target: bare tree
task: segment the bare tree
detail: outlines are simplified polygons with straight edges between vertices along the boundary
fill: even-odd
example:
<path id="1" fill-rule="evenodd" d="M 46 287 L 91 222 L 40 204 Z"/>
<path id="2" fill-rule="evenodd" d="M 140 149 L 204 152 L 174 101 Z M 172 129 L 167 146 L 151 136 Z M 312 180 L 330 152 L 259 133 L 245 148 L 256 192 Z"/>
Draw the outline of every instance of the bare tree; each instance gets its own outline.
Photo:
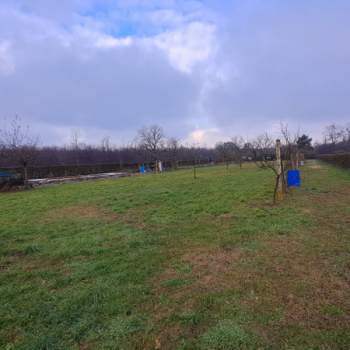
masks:
<path id="1" fill-rule="evenodd" d="M 167 140 L 167 150 L 169 154 L 170 160 L 172 164 L 172 168 L 175 169 L 177 169 L 178 165 L 178 158 L 181 145 L 179 140 L 175 138 L 171 138 Z"/>
<path id="2" fill-rule="evenodd" d="M 345 140 L 346 142 L 350 142 L 350 123 L 348 123 L 345 127 L 345 132 L 344 130 L 345 136 Z"/>
<path id="3" fill-rule="evenodd" d="M 233 146 L 233 152 L 235 160 L 239 165 L 241 169 L 242 168 L 243 158 L 242 160 L 245 142 L 243 138 L 239 136 L 236 136 L 231 139 L 231 142 Z"/>
<path id="4" fill-rule="evenodd" d="M 80 130 L 76 129 L 75 129 L 71 131 L 71 140 L 70 145 L 71 149 L 78 151 L 79 150 L 84 146 L 82 142 L 81 141 L 81 134 Z"/>
<path id="5" fill-rule="evenodd" d="M 161 151 L 164 147 L 165 138 L 163 130 L 160 126 L 154 125 L 149 127 L 144 127 L 138 131 L 138 143 L 139 147 L 147 153 L 151 157 L 152 161 L 158 162 Z"/>
<path id="6" fill-rule="evenodd" d="M 288 125 L 281 123 L 281 133 L 284 140 L 282 150 L 282 157 L 284 164 L 284 171 L 287 171 L 289 169 L 294 169 L 298 168 L 299 162 L 299 154 L 300 150 L 298 146 L 298 141 L 300 137 L 300 129 L 297 133 L 293 134 L 292 133 Z"/>
<path id="7" fill-rule="evenodd" d="M 250 151 L 252 158 L 258 166 L 263 169 L 270 169 L 275 170 L 275 166 L 274 162 L 275 158 L 275 153 L 274 142 L 272 137 L 266 133 L 260 135 L 253 141 L 245 145 L 251 147 Z"/>
<path id="8" fill-rule="evenodd" d="M 259 136 L 252 142 L 246 144 L 246 148 L 249 144 L 251 148 L 251 154 L 253 159 L 259 168 L 264 169 L 268 169 L 272 170 L 275 176 L 275 184 L 274 188 L 273 201 L 276 202 L 278 190 L 279 186 L 281 188 L 283 193 L 285 193 L 287 189 L 285 179 L 283 164 L 276 154 L 276 149 L 275 145 L 279 144 L 280 144 L 280 140 L 276 140 L 276 144 L 275 143 L 272 137 L 266 133 Z"/>
<path id="9" fill-rule="evenodd" d="M 75 161 L 77 168 L 78 168 L 80 161 L 80 151 L 82 147 L 81 147 L 82 145 L 80 141 L 80 131 L 76 129 L 77 130 L 72 130 L 71 137 L 71 149 L 73 150 L 74 154 Z"/>
<path id="10" fill-rule="evenodd" d="M 342 139 L 344 135 L 344 131 L 333 123 L 325 128 L 324 133 L 325 143 L 330 143 L 334 145 L 334 144 L 338 143 Z"/>
<path id="11" fill-rule="evenodd" d="M 15 164 L 23 168 L 24 181 L 26 188 L 28 185 L 28 167 L 35 159 L 37 155 L 37 151 L 38 137 L 32 137 L 29 132 L 29 126 L 23 126 L 21 119 L 17 115 L 10 123 L 9 127 L 6 127 L 0 130 L 0 142 L 1 154 Z"/>
<path id="12" fill-rule="evenodd" d="M 111 137 L 107 136 L 103 138 L 102 137 L 101 144 L 101 149 L 103 152 L 107 152 L 110 151 L 111 148 L 110 143 L 110 138 Z"/>
<path id="13" fill-rule="evenodd" d="M 235 145 L 231 142 L 220 142 L 216 144 L 215 148 L 217 153 L 218 153 L 220 160 L 226 164 L 226 168 L 228 171 L 229 163 L 233 160 L 234 152 Z"/>

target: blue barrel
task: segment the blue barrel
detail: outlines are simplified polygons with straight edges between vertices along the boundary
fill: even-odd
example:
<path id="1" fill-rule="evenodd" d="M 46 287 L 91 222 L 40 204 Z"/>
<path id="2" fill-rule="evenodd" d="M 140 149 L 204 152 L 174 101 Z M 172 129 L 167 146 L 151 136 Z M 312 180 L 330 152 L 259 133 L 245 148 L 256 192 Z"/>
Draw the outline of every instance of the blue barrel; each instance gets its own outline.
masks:
<path id="1" fill-rule="evenodd" d="M 143 164 L 142 164 L 139 169 L 141 174 L 147 173 L 146 172 L 145 165 Z"/>
<path id="2" fill-rule="evenodd" d="M 287 173 L 287 179 L 288 187 L 300 187 L 301 183 L 300 175 L 300 171 L 298 170 L 289 170 Z"/>

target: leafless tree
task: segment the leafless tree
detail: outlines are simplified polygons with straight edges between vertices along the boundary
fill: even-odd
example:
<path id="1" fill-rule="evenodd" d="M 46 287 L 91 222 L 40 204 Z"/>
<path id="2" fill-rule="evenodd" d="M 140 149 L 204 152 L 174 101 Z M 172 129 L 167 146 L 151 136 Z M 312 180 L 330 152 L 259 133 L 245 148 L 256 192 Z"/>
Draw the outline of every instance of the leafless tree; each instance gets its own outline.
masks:
<path id="1" fill-rule="evenodd" d="M 341 128 L 334 124 L 331 124 L 325 128 L 324 133 L 325 143 L 335 144 L 342 140 L 342 139 L 344 136 L 344 132 Z"/>
<path id="2" fill-rule="evenodd" d="M 71 149 L 77 151 L 83 147 L 81 140 L 80 131 L 81 130 L 75 129 L 71 131 L 71 140 L 70 145 Z"/>
<path id="3" fill-rule="evenodd" d="M 167 141 L 167 149 L 173 169 L 177 169 L 178 165 L 178 158 L 181 145 L 179 140 L 175 138 L 169 138 Z"/>
<path id="4" fill-rule="evenodd" d="M 345 133 L 344 131 L 345 135 L 345 140 L 346 142 L 350 142 L 350 123 L 348 123 L 345 127 Z"/>
<path id="5" fill-rule="evenodd" d="M 71 137 L 71 144 L 70 146 L 74 153 L 75 162 L 77 167 L 79 166 L 80 160 L 80 156 L 79 158 L 80 152 L 80 150 L 83 148 L 80 139 L 80 131 L 76 129 L 74 130 L 72 130 Z"/>
<path id="6" fill-rule="evenodd" d="M 300 130 L 293 134 L 289 128 L 288 124 L 281 123 L 281 133 L 283 138 L 282 155 L 283 163 L 284 167 L 284 171 L 286 171 L 293 168 L 294 169 L 298 167 L 299 159 L 299 153 L 300 149 L 298 146 L 298 141 L 300 137 Z"/>
<path id="7" fill-rule="evenodd" d="M 250 145 L 251 149 L 250 152 L 253 159 L 259 168 L 264 169 L 270 169 L 274 173 L 275 179 L 275 184 L 274 188 L 273 201 L 275 202 L 277 198 L 277 192 L 279 184 L 281 183 L 282 191 L 286 192 L 287 188 L 286 185 L 283 164 L 278 162 L 276 158 L 276 150 L 275 146 L 276 144 L 272 137 L 266 133 L 259 136 L 254 140 L 246 144 L 245 146 Z M 280 140 L 275 141 L 280 143 Z"/>
<path id="8" fill-rule="evenodd" d="M 242 168 L 243 158 L 242 160 L 245 142 L 243 138 L 239 136 L 236 136 L 231 139 L 231 142 L 233 146 L 233 152 L 235 160 L 239 165 L 241 169 Z"/>
<path id="9" fill-rule="evenodd" d="M 101 149 L 103 152 L 107 152 L 111 150 L 110 141 L 110 137 L 106 136 L 107 137 L 102 138 L 101 143 Z"/>
<path id="10" fill-rule="evenodd" d="M 153 125 L 149 127 L 144 127 L 138 131 L 138 143 L 139 147 L 151 156 L 152 161 L 156 161 L 159 160 L 160 153 L 164 146 L 165 138 L 163 130 L 159 125 Z"/>
<path id="11" fill-rule="evenodd" d="M 230 161 L 232 161 L 234 156 L 234 149 L 235 147 L 233 143 L 231 142 L 220 142 L 216 144 L 215 148 L 221 161 L 225 163 L 226 165 L 227 171 L 228 169 Z"/>
<path id="12" fill-rule="evenodd" d="M 270 169 L 275 170 L 276 168 L 274 163 L 275 157 L 275 152 L 274 141 L 272 137 L 266 133 L 260 135 L 253 141 L 245 144 L 251 146 L 250 152 L 253 159 L 259 168 L 266 169 Z"/>
<path id="13" fill-rule="evenodd" d="M 23 126 L 22 121 L 17 115 L 11 122 L 9 126 L 2 129 L 0 129 L 0 141 L 1 155 L 9 160 L 15 164 L 23 168 L 24 181 L 26 188 L 28 185 L 28 166 L 33 163 L 37 155 L 38 137 L 32 137 L 30 134 L 29 126 Z"/>

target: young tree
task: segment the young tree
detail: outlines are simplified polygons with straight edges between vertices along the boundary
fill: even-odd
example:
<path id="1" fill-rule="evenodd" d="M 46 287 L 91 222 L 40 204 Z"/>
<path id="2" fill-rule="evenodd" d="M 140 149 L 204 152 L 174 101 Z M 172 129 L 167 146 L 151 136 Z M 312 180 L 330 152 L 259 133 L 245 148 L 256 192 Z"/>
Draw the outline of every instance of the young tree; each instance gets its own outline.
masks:
<path id="1" fill-rule="evenodd" d="M 285 193 L 287 189 L 286 187 L 284 171 L 282 162 L 280 158 L 281 143 L 279 139 L 274 142 L 271 136 L 266 133 L 259 136 L 252 142 L 248 144 L 251 145 L 251 154 L 253 159 L 259 168 L 264 169 L 268 169 L 272 170 L 275 176 L 275 184 L 273 198 L 274 203 L 278 199 L 279 189 L 282 193 L 281 194 Z"/>
<path id="2" fill-rule="evenodd" d="M 37 155 L 37 151 L 38 138 L 30 135 L 28 126 L 23 126 L 21 119 L 17 115 L 10 123 L 9 127 L 6 127 L 0 130 L 0 144 L 2 156 L 7 158 L 11 162 L 23 168 L 24 180 L 25 186 L 28 187 L 28 166 L 33 163 Z"/>

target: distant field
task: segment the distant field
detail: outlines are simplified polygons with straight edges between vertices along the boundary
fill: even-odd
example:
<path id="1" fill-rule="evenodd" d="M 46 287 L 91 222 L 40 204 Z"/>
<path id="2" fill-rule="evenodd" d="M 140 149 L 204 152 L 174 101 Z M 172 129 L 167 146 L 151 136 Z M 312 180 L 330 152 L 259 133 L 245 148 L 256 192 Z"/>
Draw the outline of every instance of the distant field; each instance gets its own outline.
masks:
<path id="1" fill-rule="evenodd" d="M 277 206 L 271 206 L 273 186 L 273 174 L 250 166 L 244 169 L 216 167 L 198 169 L 198 179 L 194 181 L 191 169 L 163 174 L 53 186 L 26 192 L 0 194 L 0 349 L 185 349 L 350 349 L 350 172 L 319 163 L 309 163 L 303 170 L 303 187 L 291 193 L 285 201 Z"/>

